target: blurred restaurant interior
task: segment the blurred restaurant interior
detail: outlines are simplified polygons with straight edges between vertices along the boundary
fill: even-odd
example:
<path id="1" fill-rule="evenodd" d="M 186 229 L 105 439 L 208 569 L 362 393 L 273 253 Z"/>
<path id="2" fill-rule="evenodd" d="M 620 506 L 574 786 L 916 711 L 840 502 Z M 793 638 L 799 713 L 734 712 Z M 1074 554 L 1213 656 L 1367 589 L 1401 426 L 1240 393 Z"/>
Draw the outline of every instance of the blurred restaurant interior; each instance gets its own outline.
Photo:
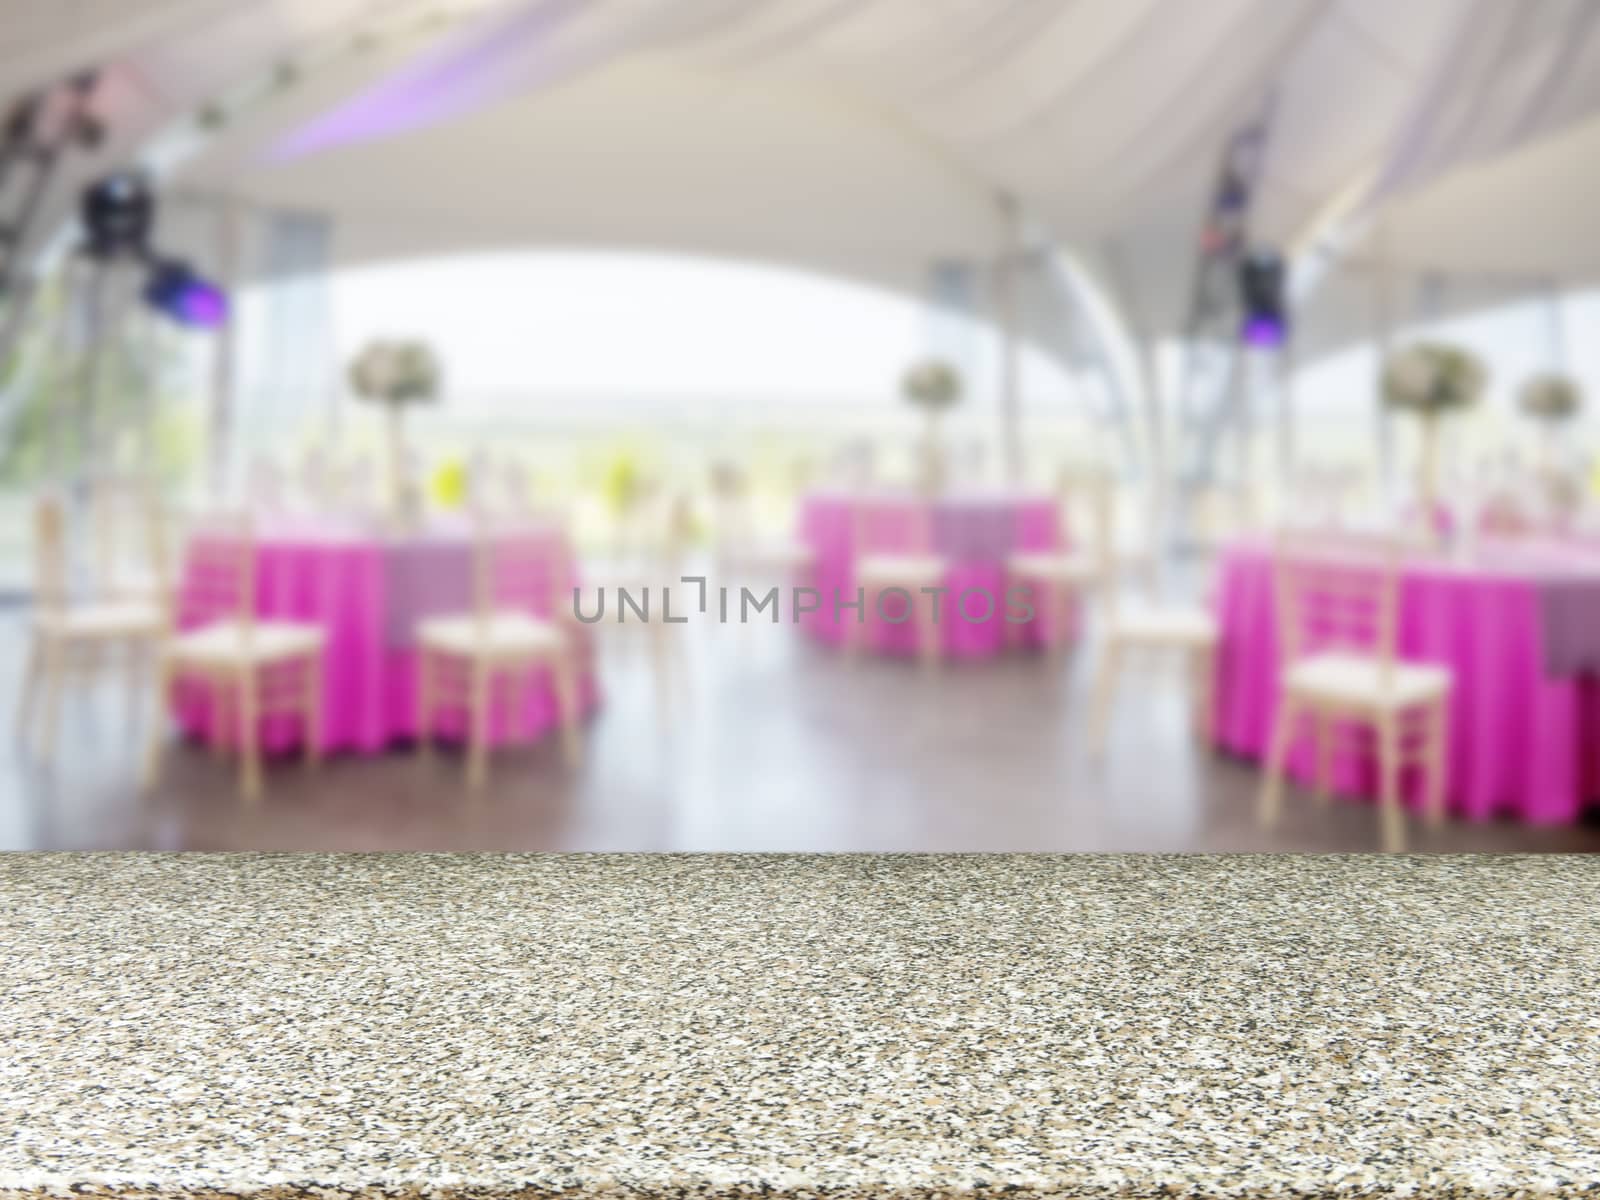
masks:
<path id="1" fill-rule="evenodd" d="M 1600 385 L 1600 4 L 1579 0 L 335 0 L 9 0 L 0 21 L 0 579 L 0 848 L 21 849 L 1576 851 L 1600 847 L 1600 446 L 1591 395 Z"/>

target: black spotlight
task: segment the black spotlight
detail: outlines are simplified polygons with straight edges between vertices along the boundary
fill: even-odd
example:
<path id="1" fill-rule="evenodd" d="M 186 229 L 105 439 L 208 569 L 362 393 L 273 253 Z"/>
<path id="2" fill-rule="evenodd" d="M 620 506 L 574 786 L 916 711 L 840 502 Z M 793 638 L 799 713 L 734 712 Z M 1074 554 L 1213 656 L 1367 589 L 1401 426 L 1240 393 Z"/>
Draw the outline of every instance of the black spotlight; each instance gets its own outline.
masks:
<path id="1" fill-rule="evenodd" d="M 1281 256 L 1272 251 L 1255 251 L 1240 262 L 1238 279 L 1243 313 L 1240 337 L 1248 345 L 1261 348 L 1279 348 L 1288 339 L 1289 317 L 1286 296 L 1286 268 Z"/>
<path id="2" fill-rule="evenodd" d="M 135 171 L 120 171 L 104 177 L 89 185 L 82 195 L 81 214 L 87 236 L 87 250 L 93 257 L 108 258 L 123 255 L 141 256 L 145 254 L 155 215 L 155 199 L 145 175 Z"/>

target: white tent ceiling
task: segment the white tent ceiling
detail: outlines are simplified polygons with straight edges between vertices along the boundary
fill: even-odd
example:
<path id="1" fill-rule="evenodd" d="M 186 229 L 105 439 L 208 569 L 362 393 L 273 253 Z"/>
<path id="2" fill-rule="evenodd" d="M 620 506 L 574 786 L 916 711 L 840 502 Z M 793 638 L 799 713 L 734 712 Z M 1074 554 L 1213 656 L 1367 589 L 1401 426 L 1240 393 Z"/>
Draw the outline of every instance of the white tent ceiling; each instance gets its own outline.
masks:
<path id="1" fill-rule="evenodd" d="M 932 258 L 994 255 L 1004 235 L 997 196 L 1011 194 L 1038 226 L 1103 269 L 1141 333 L 1162 333 L 1182 322 L 1198 222 L 1226 135 L 1275 96 L 1270 148 L 1251 226 L 1258 239 L 1288 244 L 1342 203 L 1345 216 L 1385 204 L 1390 249 L 1435 264 L 1487 255 L 1483 225 L 1504 226 L 1505 206 L 1537 192 L 1539 213 L 1594 159 L 1594 132 L 1533 143 L 1600 110 L 1600 5 L 1590 0 L 931 0 L 388 0 L 8 0 L 0 40 L 0 92 L 15 93 L 93 64 L 111 63 L 105 100 L 117 137 L 99 161 L 128 156 L 154 134 L 220 98 L 238 114 L 179 169 L 184 186 L 334 214 L 342 255 L 365 257 L 493 244 L 636 244 L 785 259 L 909 284 Z M 1562 223 L 1532 222 L 1495 244 L 1499 261 L 1597 265 L 1596 241 L 1571 212 Z M 233 102 L 276 71 L 282 84 L 249 103 Z M 1557 254 L 1554 227 L 1586 242 Z M 356 52 L 364 36 L 384 39 L 377 53 Z"/>

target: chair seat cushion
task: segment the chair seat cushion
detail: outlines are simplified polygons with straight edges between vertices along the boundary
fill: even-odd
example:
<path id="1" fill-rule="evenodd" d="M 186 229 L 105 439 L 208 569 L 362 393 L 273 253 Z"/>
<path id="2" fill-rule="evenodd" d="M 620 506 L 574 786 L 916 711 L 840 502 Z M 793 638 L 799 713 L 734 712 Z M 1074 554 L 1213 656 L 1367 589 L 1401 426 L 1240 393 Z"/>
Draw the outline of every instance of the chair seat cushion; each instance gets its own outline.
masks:
<path id="1" fill-rule="evenodd" d="M 1293 695 L 1311 700 L 1371 709 L 1394 709 L 1408 707 L 1437 699 L 1447 694 L 1452 682 L 1448 668 L 1435 665 L 1395 662 L 1386 678 L 1378 658 L 1346 653 L 1324 653 L 1304 659 L 1289 666 L 1284 675 L 1285 688 Z"/>
<path id="2" fill-rule="evenodd" d="M 1102 573 L 1100 565 L 1093 556 L 1082 553 L 1060 552 L 1024 552 L 1011 555 L 1005 560 L 1008 574 L 1021 578 L 1041 579 L 1053 582 L 1090 583 L 1098 579 Z"/>
<path id="3" fill-rule="evenodd" d="M 141 573 L 117 579 L 109 590 L 119 601 L 145 603 L 154 603 L 166 601 L 172 595 L 172 587 L 153 574 Z"/>
<path id="4" fill-rule="evenodd" d="M 285 661 L 319 654 L 326 637 L 319 626 L 296 622 L 263 620 L 248 626 L 228 619 L 181 634 L 173 639 L 169 652 L 177 662 L 204 665 L 256 665 Z"/>
<path id="5" fill-rule="evenodd" d="M 560 652 L 566 645 L 563 632 L 555 623 L 518 612 L 493 612 L 481 621 L 474 613 L 428 618 L 419 624 L 419 641 L 428 649 L 467 658 L 530 658 Z"/>
<path id="6" fill-rule="evenodd" d="M 1207 612 L 1198 608 L 1172 607 L 1136 607 L 1117 613 L 1115 633 L 1120 640 L 1133 642 L 1187 646 L 1204 646 L 1217 642 L 1219 635 L 1216 620 Z"/>
<path id="7" fill-rule="evenodd" d="M 918 555 L 871 554 L 861 557 L 856 566 L 857 583 L 887 585 L 906 583 L 937 583 L 945 573 L 946 561 L 937 555 Z"/>
<path id="8" fill-rule="evenodd" d="M 73 606 L 62 611 L 42 613 L 35 622 L 42 632 L 62 637 L 82 639 L 107 639 L 153 637 L 162 632 L 165 623 L 159 605 L 129 601 Z"/>

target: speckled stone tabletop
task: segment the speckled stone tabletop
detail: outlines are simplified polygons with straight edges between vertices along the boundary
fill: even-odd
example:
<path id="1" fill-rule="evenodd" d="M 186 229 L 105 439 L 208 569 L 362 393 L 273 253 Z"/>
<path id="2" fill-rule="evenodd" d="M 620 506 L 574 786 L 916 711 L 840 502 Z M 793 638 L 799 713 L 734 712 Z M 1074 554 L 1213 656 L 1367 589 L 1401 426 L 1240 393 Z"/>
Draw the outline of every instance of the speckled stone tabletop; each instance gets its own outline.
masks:
<path id="1" fill-rule="evenodd" d="M 1561 858 L 0 855 L 0 1196 L 749 1196 L 1530 1196 L 1600 1191 L 1600 861 Z"/>

